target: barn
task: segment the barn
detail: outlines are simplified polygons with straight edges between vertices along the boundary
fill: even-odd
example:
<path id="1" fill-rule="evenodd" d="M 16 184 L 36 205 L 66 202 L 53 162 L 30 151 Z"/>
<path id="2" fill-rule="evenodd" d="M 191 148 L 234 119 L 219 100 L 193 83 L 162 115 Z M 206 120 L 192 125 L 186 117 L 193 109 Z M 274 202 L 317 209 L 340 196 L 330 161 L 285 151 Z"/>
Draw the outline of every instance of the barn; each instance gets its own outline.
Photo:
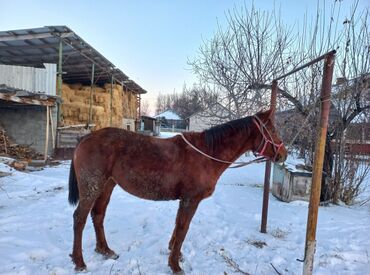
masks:
<path id="1" fill-rule="evenodd" d="M 3 136 L 7 135 L 1 144 L 6 151 L 13 144 L 25 145 L 46 156 L 56 154 L 63 156 L 69 155 L 77 141 L 77 137 L 97 129 L 110 126 L 123 128 L 134 131 L 136 122 L 140 117 L 140 103 L 141 97 L 146 91 L 126 75 L 122 71 L 91 46 L 67 26 L 47 26 L 39 28 L 5 31 L 0 31 L 0 125 Z"/>

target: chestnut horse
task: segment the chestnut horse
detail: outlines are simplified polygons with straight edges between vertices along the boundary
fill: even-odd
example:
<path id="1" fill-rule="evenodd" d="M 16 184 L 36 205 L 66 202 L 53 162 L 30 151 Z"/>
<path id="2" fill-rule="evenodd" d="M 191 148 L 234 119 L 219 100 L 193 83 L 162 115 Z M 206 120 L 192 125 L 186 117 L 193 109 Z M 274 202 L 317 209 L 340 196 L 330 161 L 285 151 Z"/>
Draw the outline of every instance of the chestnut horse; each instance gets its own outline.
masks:
<path id="1" fill-rule="evenodd" d="M 79 202 L 73 216 L 74 220 L 74 236 L 73 251 L 71 255 L 76 270 L 82 270 L 86 269 L 82 254 L 82 235 L 88 214 L 91 213 L 96 236 L 96 252 L 101 254 L 108 258 L 118 258 L 117 254 L 108 247 L 104 231 L 103 222 L 112 191 L 117 184 L 131 194 L 144 199 L 155 200 L 180 200 L 175 227 L 169 245 L 170 254 L 167 262 L 174 273 L 181 272 L 179 261 L 181 247 L 187 233 L 192 218 L 195 213 L 200 201 L 210 196 L 214 192 L 217 181 L 226 168 L 240 156 L 248 150 L 275 161 L 282 161 L 286 159 L 287 152 L 276 132 L 270 118 L 271 110 L 251 116 L 231 121 L 199 133 L 189 132 L 166 139 L 154 138 L 116 128 L 105 128 L 94 132 L 84 137 L 76 147 L 71 165 L 69 183 L 69 203 L 74 204 Z"/>

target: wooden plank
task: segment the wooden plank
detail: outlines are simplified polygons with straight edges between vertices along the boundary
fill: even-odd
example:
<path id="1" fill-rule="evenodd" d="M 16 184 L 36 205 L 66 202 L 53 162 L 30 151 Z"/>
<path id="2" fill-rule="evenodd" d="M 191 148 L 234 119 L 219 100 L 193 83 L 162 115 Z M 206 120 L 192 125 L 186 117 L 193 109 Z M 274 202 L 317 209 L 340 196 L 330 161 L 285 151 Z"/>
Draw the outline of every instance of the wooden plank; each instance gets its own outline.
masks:
<path id="1" fill-rule="evenodd" d="M 54 106 L 55 104 L 55 100 L 39 100 L 30 98 L 20 97 L 12 95 L 1 93 L 0 94 L 0 99 L 2 100 L 14 102 L 24 104 L 34 105 L 45 106 Z"/>

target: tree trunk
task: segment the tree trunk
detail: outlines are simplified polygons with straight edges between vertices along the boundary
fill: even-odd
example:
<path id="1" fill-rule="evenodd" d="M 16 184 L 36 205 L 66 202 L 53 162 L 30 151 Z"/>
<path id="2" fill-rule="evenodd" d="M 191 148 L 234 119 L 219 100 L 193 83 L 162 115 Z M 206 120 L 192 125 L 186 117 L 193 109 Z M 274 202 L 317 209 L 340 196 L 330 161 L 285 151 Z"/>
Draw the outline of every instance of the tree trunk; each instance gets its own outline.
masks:
<path id="1" fill-rule="evenodd" d="M 332 199 L 331 185 L 332 181 L 333 164 L 334 156 L 331 144 L 332 138 L 328 131 L 326 138 L 325 155 L 324 153 L 323 171 L 322 184 L 320 200 L 323 201 L 327 201 Z"/>

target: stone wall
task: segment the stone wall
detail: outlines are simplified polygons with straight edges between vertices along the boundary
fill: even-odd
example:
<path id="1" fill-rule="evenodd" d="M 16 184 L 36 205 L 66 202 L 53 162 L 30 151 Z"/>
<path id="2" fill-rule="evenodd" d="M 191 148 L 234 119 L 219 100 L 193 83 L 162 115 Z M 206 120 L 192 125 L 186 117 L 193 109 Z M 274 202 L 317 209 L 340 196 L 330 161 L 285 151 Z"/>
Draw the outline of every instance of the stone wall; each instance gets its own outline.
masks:
<path id="1" fill-rule="evenodd" d="M 27 145 L 39 152 L 44 153 L 45 144 L 46 122 L 46 106 L 24 105 L 16 105 L 2 101 L 0 103 L 0 122 L 7 134 L 16 144 L 23 145 Z M 52 106 L 51 110 L 53 119 L 54 137 L 56 134 L 57 108 Z M 52 155 L 53 151 L 52 144 L 52 139 L 51 126 L 49 129 L 49 144 L 48 155 Z"/>

